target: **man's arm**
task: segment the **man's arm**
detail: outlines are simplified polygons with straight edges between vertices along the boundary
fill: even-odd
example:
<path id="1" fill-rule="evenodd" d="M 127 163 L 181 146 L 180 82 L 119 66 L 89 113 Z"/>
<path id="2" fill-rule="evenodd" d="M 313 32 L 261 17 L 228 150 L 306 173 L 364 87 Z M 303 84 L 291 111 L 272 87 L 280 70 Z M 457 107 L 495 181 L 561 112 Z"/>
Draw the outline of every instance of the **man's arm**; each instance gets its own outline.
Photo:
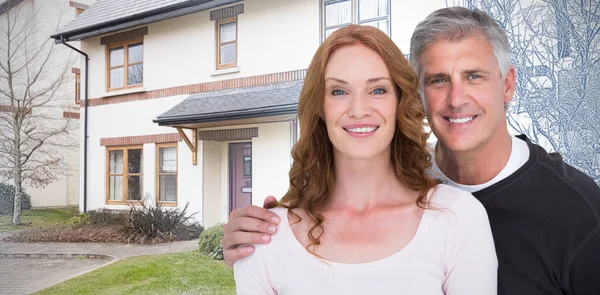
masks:
<path id="1" fill-rule="evenodd" d="M 254 247 L 248 244 L 266 244 L 270 242 L 270 235 L 275 234 L 280 220 L 276 214 L 266 209 L 252 205 L 234 210 L 230 215 L 229 221 L 224 225 L 224 236 L 222 242 L 224 253 L 224 258 L 228 266 L 231 268 L 236 261 L 252 254 Z M 276 201 L 273 196 L 269 196 L 264 202 L 263 206 Z"/>
<path id="2" fill-rule="evenodd" d="M 574 253 L 567 277 L 569 284 L 567 294 L 571 295 L 600 294 L 600 224 L 590 234 L 576 253 Z"/>

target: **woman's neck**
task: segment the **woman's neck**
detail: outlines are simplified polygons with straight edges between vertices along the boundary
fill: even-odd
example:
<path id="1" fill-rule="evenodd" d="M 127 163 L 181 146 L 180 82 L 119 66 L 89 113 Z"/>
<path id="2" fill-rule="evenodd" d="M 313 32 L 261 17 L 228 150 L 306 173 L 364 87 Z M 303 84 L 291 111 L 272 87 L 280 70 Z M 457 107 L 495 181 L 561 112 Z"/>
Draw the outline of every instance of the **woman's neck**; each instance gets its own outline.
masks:
<path id="1" fill-rule="evenodd" d="M 345 208 L 357 211 L 367 211 L 373 208 L 381 205 L 402 204 L 415 201 L 415 193 L 408 188 L 397 178 L 390 155 L 385 153 L 372 158 L 360 159 L 353 159 L 340 155 L 334 155 L 335 177 L 335 184 L 329 209 L 340 209 Z"/>

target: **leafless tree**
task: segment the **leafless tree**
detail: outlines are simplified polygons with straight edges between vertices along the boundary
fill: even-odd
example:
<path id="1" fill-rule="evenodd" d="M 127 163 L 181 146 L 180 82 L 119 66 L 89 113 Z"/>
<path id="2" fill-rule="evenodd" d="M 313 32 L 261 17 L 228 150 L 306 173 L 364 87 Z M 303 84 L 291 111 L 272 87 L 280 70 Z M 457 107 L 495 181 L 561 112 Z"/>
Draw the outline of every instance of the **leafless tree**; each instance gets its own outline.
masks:
<path id="1" fill-rule="evenodd" d="M 60 174 L 64 172 L 64 151 L 74 146 L 71 131 L 75 130 L 75 124 L 63 116 L 63 111 L 68 104 L 72 104 L 72 93 L 66 94 L 61 90 L 63 85 L 72 80 L 69 69 L 73 64 L 73 60 L 69 54 L 66 58 L 56 58 L 59 48 L 43 31 L 41 26 L 47 25 L 40 17 L 40 11 L 33 8 L 32 3 L 10 0 L 3 3 L 8 7 L 0 17 L 0 176 L 5 180 L 12 180 L 15 187 L 14 210 L 12 222 L 15 226 L 21 223 L 21 197 L 24 186 L 43 187 L 57 180 Z"/>

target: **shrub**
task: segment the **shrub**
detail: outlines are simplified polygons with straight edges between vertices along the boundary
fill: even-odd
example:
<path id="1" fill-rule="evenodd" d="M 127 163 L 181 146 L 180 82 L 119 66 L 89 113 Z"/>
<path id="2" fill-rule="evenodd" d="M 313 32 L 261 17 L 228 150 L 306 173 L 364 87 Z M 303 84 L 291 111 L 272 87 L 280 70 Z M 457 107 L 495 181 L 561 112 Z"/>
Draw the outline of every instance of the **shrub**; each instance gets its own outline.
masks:
<path id="1" fill-rule="evenodd" d="M 13 214 L 14 204 L 15 187 L 12 185 L 0 183 L 0 215 L 4 215 Z M 21 210 L 27 210 L 31 209 L 31 200 L 30 196 L 23 191 L 21 198 Z"/>
<path id="2" fill-rule="evenodd" d="M 223 260 L 223 252 L 222 241 L 224 234 L 224 224 L 218 224 L 214 226 L 205 230 L 200 236 L 199 249 L 202 254 L 206 255 L 218 260 Z"/>
<path id="3" fill-rule="evenodd" d="M 141 201 L 138 205 L 130 204 L 130 210 L 126 220 L 123 222 L 124 242 L 129 243 L 143 243 L 141 244 L 163 242 L 179 240 L 188 240 L 197 238 L 204 229 L 199 223 L 192 221 L 191 217 L 197 213 L 186 216 L 186 213 L 189 203 L 180 212 L 179 208 L 167 209 L 163 207 L 160 203 L 155 205 L 148 205 Z"/>
<path id="4" fill-rule="evenodd" d="M 79 227 L 83 226 L 90 225 L 92 222 L 88 215 L 87 215 L 84 213 L 80 213 L 80 214 L 69 219 L 69 224 L 74 227 Z"/>
<path id="5" fill-rule="evenodd" d="M 127 211 L 117 211 L 105 209 L 101 209 L 97 210 L 93 210 L 86 212 L 92 224 L 97 225 L 122 225 L 127 219 Z"/>

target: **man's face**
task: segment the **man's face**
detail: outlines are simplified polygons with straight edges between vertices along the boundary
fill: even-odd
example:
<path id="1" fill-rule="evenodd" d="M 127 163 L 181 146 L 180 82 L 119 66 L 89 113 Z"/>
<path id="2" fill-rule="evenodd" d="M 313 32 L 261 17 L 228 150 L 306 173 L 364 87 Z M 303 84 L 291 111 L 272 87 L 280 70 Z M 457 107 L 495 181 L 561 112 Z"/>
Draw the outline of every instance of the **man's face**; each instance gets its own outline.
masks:
<path id="1" fill-rule="evenodd" d="M 505 112 L 504 105 L 509 103 L 514 92 L 515 79 L 514 68 L 510 68 L 506 75 L 502 77 L 497 60 L 493 52 L 493 48 L 487 39 L 474 35 L 457 42 L 439 41 L 432 44 L 424 51 L 419 60 L 422 71 L 421 78 L 424 100 L 428 121 L 442 148 L 446 148 L 454 152 L 471 151 L 483 146 L 492 139 L 497 138 L 507 134 Z"/>

